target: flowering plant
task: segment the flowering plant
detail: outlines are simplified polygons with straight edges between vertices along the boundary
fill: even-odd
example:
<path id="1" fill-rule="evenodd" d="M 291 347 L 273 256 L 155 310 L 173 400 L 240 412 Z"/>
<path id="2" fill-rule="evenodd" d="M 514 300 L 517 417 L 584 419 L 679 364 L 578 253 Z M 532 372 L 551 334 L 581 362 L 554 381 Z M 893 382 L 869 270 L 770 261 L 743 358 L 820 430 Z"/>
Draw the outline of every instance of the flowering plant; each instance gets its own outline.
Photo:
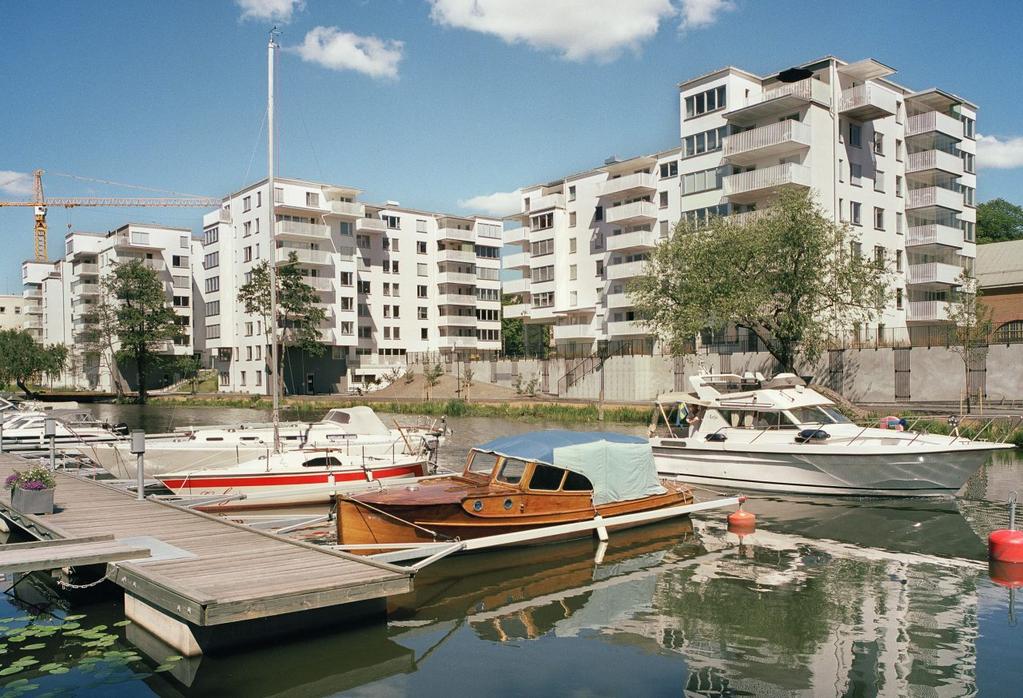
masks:
<path id="1" fill-rule="evenodd" d="M 39 466 L 35 466 L 23 472 L 16 471 L 5 479 L 5 487 L 12 489 L 16 487 L 25 490 L 44 490 L 56 487 L 56 482 L 51 472 L 44 467 Z"/>

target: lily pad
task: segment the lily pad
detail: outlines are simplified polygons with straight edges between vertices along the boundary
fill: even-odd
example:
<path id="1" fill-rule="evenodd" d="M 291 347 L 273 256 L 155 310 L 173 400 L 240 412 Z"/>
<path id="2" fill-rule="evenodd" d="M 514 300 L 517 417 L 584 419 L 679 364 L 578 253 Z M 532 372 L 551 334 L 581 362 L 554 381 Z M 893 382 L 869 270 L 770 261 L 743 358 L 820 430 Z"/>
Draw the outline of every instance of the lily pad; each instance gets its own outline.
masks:
<path id="1" fill-rule="evenodd" d="M 157 672 L 164 672 L 169 671 L 173 669 L 175 665 L 172 663 L 165 663 L 156 667 L 154 671 Z"/>
<path id="2" fill-rule="evenodd" d="M 113 623 L 114 628 L 115 627 L 123 627 L 131 624 L 133 622 L 130 620 L 123 620 Z"/>
<path id="3" fill-rule="evenodd" d="M 70 669 L 67 667 L 62 666 L 60 667 L 55 667 L 47 672 L 52 675 L 57 675 L 69 673 Z"/>
<path id="4" fill-rule="evenodd" d="M 64 617 L 63 621 L 76 621 L 86 617 L 85 614 L 79 614 L 77 615 L 69 615 Z"/>
<path id="5" fill-rule="evenodd" d="M 164 660 L 166 664 L 167 663 L 180 661 L 184 658 L 183 657 L 179 655 L 171 655 L 173 656 L 169 656 Z"/>
<path id="6" fill-rule="evenodd" d="M 44 649 L 47 645 L 44 643 L 36 643 L 29 645 L 25 645 L 20 648 L 23 650 L 35 650 Z"/>
<path id="7" fill-rule="evenodd" d="M 24 668 L 21 664 L 16 664 L 0 670 L 0 676 L 6 676 L 21 672 Z"/>

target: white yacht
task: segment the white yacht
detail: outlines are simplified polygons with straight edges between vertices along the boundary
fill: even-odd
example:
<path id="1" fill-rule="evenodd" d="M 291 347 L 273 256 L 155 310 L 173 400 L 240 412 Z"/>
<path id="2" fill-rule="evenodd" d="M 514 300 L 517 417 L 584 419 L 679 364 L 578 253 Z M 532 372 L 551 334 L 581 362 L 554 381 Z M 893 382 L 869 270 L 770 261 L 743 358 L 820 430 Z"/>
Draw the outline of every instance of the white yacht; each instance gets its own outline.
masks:
<path id="1" fill-rule="evenodd" d="M 88 411 L 80 410 L 20 411 L 3 411 L 0 429 L 0 442 L 5 452 L 46 451 L 51 444 L 45 434 L 45 423 L 48 418 L 53 418 L 55 430 L 54 444 L 57 449 L 79 448 L 85 445 L 111 443 L 124 440 L 127 430 L 125 425 L 110 426 L 95 419 Z"/>
<path id="2" fill-rule="evenodd" d="M 828 398 L 806 386 L 798 376 L 781 373 L 772 380 L 731 374 L 711 374 L 690 377 L 692 393 L 670 393 L 658 397 L 658 422 L 651 439 L 658 471 L 690 483 L 743 489 L 829 495 L 896 496 L 952 495 L 958 491 L 994 451 L 1013 448 L 1012 444 L 985 442 L 961 437 L 856 425 L 844 416 Z"/>
<path id="3" fill-rule="evenodd" d="M 395 454 L 411 455 L 434 450 L 442 443 L 446 430 L 444 425 L 395 425 L 389 428 L 370 407 L 333 408 L 318 422 L 306 423 L 300 422 L 284 423 L 279 426 L 281 443 L 284 450 L 327 448 L 347 456 L 381 456 Z M 170 434 L 148 436 L 143 467 L 149 477 L 184 469 L 212 469 L 235 465 L 270 455 L 273 450 L 273 426 L 268 424 L 187 427 Z M 92 445 L 81 452 L 116 477 L 125 478 L 135 477 L 136 457 L 130 453 L 129 443 Z"/>

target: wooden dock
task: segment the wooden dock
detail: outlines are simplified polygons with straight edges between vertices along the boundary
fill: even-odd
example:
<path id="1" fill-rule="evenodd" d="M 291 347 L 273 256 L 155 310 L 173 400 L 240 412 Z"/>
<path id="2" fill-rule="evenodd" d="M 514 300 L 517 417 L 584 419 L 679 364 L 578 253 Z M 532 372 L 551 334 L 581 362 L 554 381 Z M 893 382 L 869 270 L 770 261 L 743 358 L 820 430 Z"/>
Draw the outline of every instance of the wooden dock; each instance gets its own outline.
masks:
<path id="1" fill-rule="evenodd" d="M 272 618 L 274 627 L 303 620 L 296 615 L 307 611 L 331 609 L 411 591 L 413 571 L 258 531 L 211 515 L 155 500 L 138 501 L 134 494 L 97 481 L 58 471 L 54 514 L 37 516 L 18 513 L 11 508 L 9 491 L 0 492 L 0 514 L 42 540 L 63 540 L 69 544 L 24 548 L 0 546 L 0 571 L 6 562 L 25 564 L 26 554 L 39 570 L 40 549 L 52 553 L 53 569 L 73 564 L 72 553 L 92 554 L 106 561 L 106 578 L 125 589 L 125 615 L 185 654 L 200 654 L 213 627 L 245 626 L 246 622 Z M 24 458 L 0 453 L 0 481 L 14 470 L 29 467 Z M 142 550 L 131 560 L 131 550 Z M 64 548 L 66 560 L 57 553 Z"/>

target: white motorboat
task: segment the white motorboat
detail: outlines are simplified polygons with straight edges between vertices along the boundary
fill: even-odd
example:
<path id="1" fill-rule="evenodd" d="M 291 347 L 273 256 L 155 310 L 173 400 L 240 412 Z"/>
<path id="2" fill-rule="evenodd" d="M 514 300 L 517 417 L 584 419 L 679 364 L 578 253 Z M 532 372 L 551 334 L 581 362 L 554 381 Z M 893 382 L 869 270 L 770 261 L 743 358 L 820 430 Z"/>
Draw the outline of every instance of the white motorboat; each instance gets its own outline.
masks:
<path id="1" fill-rule="evenodd" d="M 229 510 L 323 503 L 330 502 L 335 491 L 342 491 L 355 485 L 371 483 L 378 480 L 422 477 L 430 464 L 424 455 L 351 455 L 342 450 L 327 448 L 288 450 L 233 465 L 211 469 L 193 468 L 160 474 L 155 477 L 176 495 L 205 498 L 226 498 L 218 502 L 195 507 L 206 510 Z"/>
<path id="2" fill-rule="evenodd" d="M 43 412 L 18 410 L 3 413 L 4 418 L 0 427 L 0 441 L 5 452 L 46 451 L 50 446 L 50 441 L 45 435 L 45 426 L 47 418 L 54 418 L 54 445 L 57 450 L 78 449 L 87 445 L 113 443 L 124 440 L 127 430 L 125 425 L 111 426 L 95 419 L 89 412 L 80 410 L 56 410 Z"/>
<path id="3" fill-rule="evenodd" d="M 960 437 L 957 433 L 944 435 L 856 425 L 844 416 L 828 398 L 806 386 L 798 376 L 783 373 L 769 381 L 729 374 L 691 376 L 692 393 L 671 393 L 658 397 L 659 423 L 651 439 L 658 471 L 691 483 L 754 490 L 832 495 L 889 496 L 926 496 L 955 494 L 995 450 L 1014 448 L 1011 444 L 987 442 Z"/>
<path id="4" fill-rule="evenodd" d="M 442 443 L 446 430 L 443 425 L 400 425 L 390 428 L 368 406 L 331 409 L 320 422 L 307 423 L 297 422 L 280 424 L 281 449 L 329 448 L 348 457 L 406 455 L 417 455 L 422 451 L 433 451 Z M 212 469 L 235 465 L 270 455 L 273 450 L 273 425 L 256 424 L 252 425 L 193 427 L 182 428 L 171 434 L 148 437 L 144 461 L 145 474 L 152 477 L 186 468 Z M 84 454 L 116 477 L 129 478 L 136 476 L 136 460 L 127 443 L 99 445 L 82 450 Z"/>

